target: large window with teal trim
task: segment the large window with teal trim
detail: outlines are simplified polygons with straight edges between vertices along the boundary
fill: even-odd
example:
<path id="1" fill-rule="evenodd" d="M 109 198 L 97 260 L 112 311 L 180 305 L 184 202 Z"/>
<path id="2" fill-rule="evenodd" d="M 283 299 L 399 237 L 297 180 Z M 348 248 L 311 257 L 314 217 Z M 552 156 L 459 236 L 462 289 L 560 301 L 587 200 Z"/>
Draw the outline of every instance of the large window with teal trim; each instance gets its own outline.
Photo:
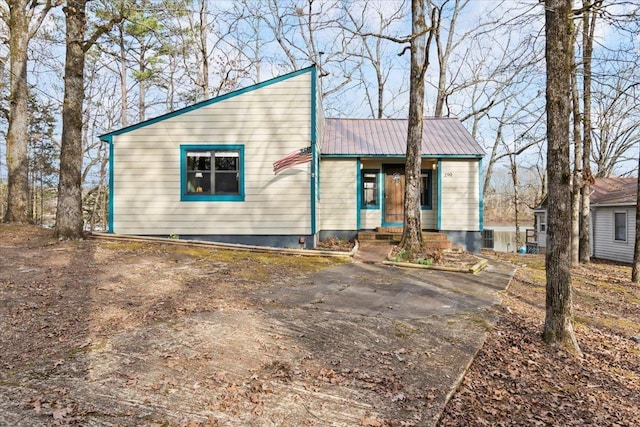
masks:
<path id="1" fill-rule="evenodd" d="M 181 145 L 181 200 L 186 201 L 244 201 L 244 145 Z"/>
<path id="2" fill-rule="evenodd" d="M 433 205 L 432 177 L 432 170 L 421 170 L 421 210 L 431 210 Z"/>
<path id="3" fill-rule="evenodd" d="M 363 169 L 361 172 L 362 209 L 380 209 L 379 194 L 379 170 L 373 169 Z"/>

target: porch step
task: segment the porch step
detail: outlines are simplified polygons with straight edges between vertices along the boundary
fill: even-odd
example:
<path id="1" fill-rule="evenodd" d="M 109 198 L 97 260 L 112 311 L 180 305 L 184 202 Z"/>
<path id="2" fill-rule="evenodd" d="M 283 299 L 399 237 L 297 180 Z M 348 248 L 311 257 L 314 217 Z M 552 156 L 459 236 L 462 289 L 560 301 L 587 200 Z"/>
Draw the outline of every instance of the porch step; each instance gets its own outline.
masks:
<path id="1" fill-rule="evenodd" d="M 401 228 L 396 228 L 400 231 L 391 231 L 389 226 L 384 228 L 380 228 L 376 231 L 362 231 L 357 234 L 358 241 L 362 243 L 394 245 L 400 243 L 402 236 L 402 232 Z M 437 232 L 422 232 L 424 248 L 428 250 L 449 249 L 455 247 L 447 238 L 446 234 Z"/>

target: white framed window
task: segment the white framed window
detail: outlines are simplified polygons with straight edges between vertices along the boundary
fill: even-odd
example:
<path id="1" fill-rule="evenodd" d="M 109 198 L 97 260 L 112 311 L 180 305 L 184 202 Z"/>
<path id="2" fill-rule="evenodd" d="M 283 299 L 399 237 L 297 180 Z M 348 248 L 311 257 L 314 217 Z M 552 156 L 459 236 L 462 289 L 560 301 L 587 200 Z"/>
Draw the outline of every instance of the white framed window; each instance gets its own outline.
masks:
<path id="1" fill-rule="evenodd" d="M 542 214 L 538 215 L 538 232 L 542 233 L 546 233 L 546 214 Z"/>
<path id="2" fill-rule="evenodd" d="M 614 212 L 614 240 L 623 242 L 627 240 L 627 216 L 626 212 Z"/>

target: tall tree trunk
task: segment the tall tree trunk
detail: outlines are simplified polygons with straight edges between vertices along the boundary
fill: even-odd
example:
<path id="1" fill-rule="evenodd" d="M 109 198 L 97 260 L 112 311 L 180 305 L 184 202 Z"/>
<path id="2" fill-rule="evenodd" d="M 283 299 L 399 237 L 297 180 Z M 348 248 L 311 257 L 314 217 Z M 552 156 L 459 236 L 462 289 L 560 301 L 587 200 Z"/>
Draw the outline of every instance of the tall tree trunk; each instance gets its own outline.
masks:
<path id="1" fill-rule="evenodd" d="M 577 68 L 574 54 L 572 54 L 571 93 L 572 105 L 574 157 L 571 208 L 571 265 L 576 267 L 579 263 L 579 251 L 581 200 L 582 176 L 582 146 L 581 123 L 580 106 L 578 90 L 577 73 Z M 572 50 L 575 42 L 575 35 L 575 31 L 571 42 Z"/>
<path id="2" fill-rule="evenodd" d="M 422 250 L 422 228 L 420 204 L 420 194 L 421 152 L 423 121 L 424 91 L 424 76 L 427 66 L 428 57 L 427 52 L 428 47 L 426 26 L 423 0 L 412 0 L 412 34 L 411 47 L 410 92 L 406 157 L 405 174 L 404 219 L 403 235 L 400 244 L 400 249 L 413 254 Z"/>
<path id="3" fill-rule="evenodd" d="M 119 40 L 120 56 L 119 58 L 120 62 L 120 83 L 121 105 L 121 111 L 120 118 L 121 126 L 124 127 L 128 126 L 128 121 L 127 117 L 128 111 L 128 104 L 127 73 L 126 52 L 124 32 L 124 25 L 120 24 L 119 27 Z"/>
<path id="4" fill-rule="evenodd" d="M 517 163 L 516 161 L 517 157 L 516 153 L 512 153 L 509 157 L 510 161 L 510 166 L 514 191 L 514 208 L 515 230 L 515 251 L 518 252 L 522 246 L 522 241 L 520 227 L 520 209 L 519 188 L 518 190 L 519 182 L 517 168 Z"/>
<path id="5" fill-rule="evenodd" d="M 545 0 L 546 65 L 547 77 L 546 100 L 547 124 L 548 204 L 548 219 L 546 264 L 546 315 L 543 335 L 546 343 L 561 344 L 580 352 L 572 326 L 572 302 L 570 260 L 570 160 L 569 153 L 571 48 L 570 41 L 572 0 Z"/>
<path id="6" fill-rule="evenodd" d="M 634 254 L 632 271 L 631 280 L 635 283 L 640 283 L 640 207 L 638 204 L 640 201 L 640 152 L 638 158 L 638 164 L 639 168 L 638 171 L 638 175 L 636 197 L 636 214 L 635 235 L 635 239 Z"/>
<path id="7" fill-rule="evenodd" d="M 27 49 L 29 40 L 29 23 L 26 0 L 9 1 L 10 15 L 9 29 L 10 33 L 9 41 L 10 65 L 10 103 L 8 128 L 6 140 L 6 160 L 8 172 L 8 189 L 7 208 L 3 221 L 12 222 L 28 222 L 31 218 L 29 210 L 28 124 L 29 120 L 28 105 L 27 65 L 28 55 Z"/>
<path id="8" fill-rule="evenodd" d="M 63 123 L 60 159 L 60 173 L 56 219 L 56 233 L 59 238 L 70 239 L 78 239 L 83 237 L 82 192 L 81 172 L 83 156 L 82 137 L 82 127 L 84 92 L 83 78 L 85 57 L 84 46 L 84 39 L 86 31 L 86 0 L 69 0 L 64 10 L 66 18 L 66 49 L 65 72 L 65 87 L 62 118 Z"/>
<path id="9" fill-rule="evenodd" d="M 201 0 L 199 13 L 200 25 L 199 32 L 201 55 L 202 53 L 202 79 L 203 99 L 206 100 L 210 98 L 209 77 L 209 72 L 208 41 L 208 8 L 209 0 Z"/>
<path id="10" fill-rule="evenodd" d="M 592 82 L 591 65 L 596 17 L 596 9 L 602 2 L 597 0 L 595 7 L 592 0 L 583 0 L 583 6 L 585 10 L 583 17 L 583 101 L 584 108 L 583 121 L 583 175 L 581 219 L 579 256 L 580 262 L 589 264 L 591 251 L 590 236 L 591 229 L 590 204 L 590 185 L 593 181 L 591 170 L 591 147 L 592 143 L 591 134 L 592 129 L 591 118 L 591 86 Z"/>

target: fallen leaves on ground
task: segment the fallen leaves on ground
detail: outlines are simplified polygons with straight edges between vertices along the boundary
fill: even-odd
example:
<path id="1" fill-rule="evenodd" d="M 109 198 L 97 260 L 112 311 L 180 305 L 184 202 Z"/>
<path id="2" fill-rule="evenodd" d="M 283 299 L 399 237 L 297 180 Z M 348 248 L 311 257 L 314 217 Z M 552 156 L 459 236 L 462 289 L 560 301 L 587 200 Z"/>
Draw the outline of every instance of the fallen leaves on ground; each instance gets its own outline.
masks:
<path id="1" fill-rule="evenodd" d="M 545 344 L 541 337 L 544 319 L 545 290 L 544 257 L 539 255 L 494 254 L 502 259 L 520 265 L 501 306 L 494 308 L 500 319 L 481 349 L 454 396 L 449 402 L 440 421 L 440 426 L 512 426 L 561 425 L 633 426 L 640 420 L 640 345 L 637 338 L 640 334 L 640 286 L 630 282 L 630 267 L 602 262 L 596 262 L 573 269 L 572 275 L 574 294 L 575 330 L 584 357 L 580 358 L 562 349 Z"/>

